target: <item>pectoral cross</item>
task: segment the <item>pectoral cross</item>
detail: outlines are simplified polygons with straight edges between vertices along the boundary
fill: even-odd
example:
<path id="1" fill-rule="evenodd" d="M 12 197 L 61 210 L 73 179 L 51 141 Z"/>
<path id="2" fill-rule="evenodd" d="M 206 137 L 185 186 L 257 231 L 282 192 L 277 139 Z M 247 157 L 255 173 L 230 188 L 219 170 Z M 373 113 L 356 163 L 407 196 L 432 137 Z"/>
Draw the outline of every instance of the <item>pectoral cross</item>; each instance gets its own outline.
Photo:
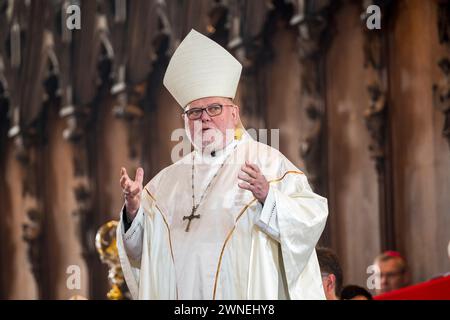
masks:
<path id="1" fill-rule="evenodd" d="M 185 232 L 188 232 L 189 230 L 192 219 L 197 218 L 199 219 L 200 218 L 200 214 L 195 214 L 196 211 L 198 206 L 193 206 L 192 209 L 191 215 L 189 216 L 183 216 L 183 221 L 187 219 L 189 220 L 189 221 L 185 230 Z"/>

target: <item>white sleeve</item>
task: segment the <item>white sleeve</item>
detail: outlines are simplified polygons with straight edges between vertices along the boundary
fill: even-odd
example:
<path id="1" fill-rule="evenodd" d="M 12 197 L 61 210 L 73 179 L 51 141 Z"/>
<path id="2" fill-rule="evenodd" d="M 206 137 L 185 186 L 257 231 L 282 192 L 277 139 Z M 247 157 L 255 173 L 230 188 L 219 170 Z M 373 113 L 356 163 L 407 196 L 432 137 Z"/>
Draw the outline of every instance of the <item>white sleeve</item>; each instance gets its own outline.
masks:
<path id="1" fill-rule="evenodd" d="M 260 214 L 256 222 L 255 222 L 257 226 L 261 228 L 264 232 L 275 240 L 279 242 L 280 240 L 280 234 L 278 222 L 277 208 L 275 199 L 274 194 L 273 186 L 269 186 L 269 191 L 263 206 Z"/>
<path id="2" fill-rule="evenodd" d="M 124 219 L 125 213 L 124 206 L 121 212 L 121 219 L 120 223 L 122 224 L 122 236 L 125 250 L 129 258 L 136 261 L 140 260 L 142 252 L 143 237 L 144 215 L 144 211 L 141 205 L 138 211 L 128 230 L 125 233 L 125 223 Z"/>

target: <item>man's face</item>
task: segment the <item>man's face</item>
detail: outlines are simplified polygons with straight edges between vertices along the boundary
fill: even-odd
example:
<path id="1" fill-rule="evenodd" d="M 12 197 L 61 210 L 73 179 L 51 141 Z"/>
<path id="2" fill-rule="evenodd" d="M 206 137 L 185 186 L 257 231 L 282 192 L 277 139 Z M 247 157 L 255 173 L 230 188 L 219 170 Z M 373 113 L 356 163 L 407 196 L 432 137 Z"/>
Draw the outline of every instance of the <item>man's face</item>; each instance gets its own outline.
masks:
<path id="1" fill-rule="evenodd" d="M 196 120 L 192 120 L 187 117 L 187 115 L 184 115 L 185 126 L 192 141 L 197 142 L 201 141 L 201 145 L 203 149 L 208 147 L 215 150 L 219 150 L 225 146 L 230 142 L 229 139 L 233 137 L 234 132 L 239 120 L 239 110 L 238 106 L 234 105 L 230 99 L 221 97 L 208 97 L 195 100 L 186 106 L 185 111 L 194 109 L 195 108 L 205 108 L 209 106 L 218 104 L 222 106 L 222 112 L 216 116 L 210 116 L 205 109 L 202 113 L 200 118 Z"/>
<path id="2" fill-rule="evenodd" d="M 404 287 L 408 284 L 407 275 L 403 267 L 402 261 L 398 258 L 392 258 L 385 261 L 378 262 L 378 266 L 380 270 L 380 279 L 381 289 L 377 290 L 377 294 L 385 293 L 391 291 Z"/>

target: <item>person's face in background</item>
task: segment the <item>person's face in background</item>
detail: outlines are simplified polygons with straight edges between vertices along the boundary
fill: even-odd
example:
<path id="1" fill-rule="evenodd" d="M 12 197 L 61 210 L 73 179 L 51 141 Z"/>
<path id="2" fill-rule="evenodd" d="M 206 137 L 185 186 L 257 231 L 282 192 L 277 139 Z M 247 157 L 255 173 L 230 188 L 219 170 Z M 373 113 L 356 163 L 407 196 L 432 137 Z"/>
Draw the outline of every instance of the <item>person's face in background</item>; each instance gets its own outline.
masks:
<path id="1" fill-rule="evenodd" d="M 409 277 L 405 266 L 401 258 L 393 257 L 384 261 L 380 261 L 377 263 L 379 268 L 380 274 L 380 289 L 376 289 L 376 294 L 380 294 L 388 292 L 399 289 L 408 285 L 409 283 Z"/>

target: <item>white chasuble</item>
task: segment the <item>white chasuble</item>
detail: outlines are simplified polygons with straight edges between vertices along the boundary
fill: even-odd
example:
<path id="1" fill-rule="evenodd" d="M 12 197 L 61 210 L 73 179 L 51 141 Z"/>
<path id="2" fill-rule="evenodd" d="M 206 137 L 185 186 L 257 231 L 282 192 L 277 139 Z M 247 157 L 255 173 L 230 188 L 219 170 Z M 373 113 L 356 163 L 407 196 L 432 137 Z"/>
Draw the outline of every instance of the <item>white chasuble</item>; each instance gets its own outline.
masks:
<path id="1" fill-rule="evenodd" d="M 134 299 L 324 299 L 320 270 L 315 251 L 315 247 L 325 225 L 328 212 L 326 199 L 314 193 L 308 184 L 306 176 L 278 151 L 264 144 L 255 141 L 246 133 L 240 141 L 235 141 L 214 156 L 198 156 L 198 150 L 163 170 L 146 185 L 142 193 L 141 207 L 130 228 L 125 233 L 122 219 L 117 230 L 117 245 L 121 264 L 128 287 Z M 258 166 L 271 185 L 264 205 L 254 198 L 251 192 L 238 188 L 238 173 L 246 160 Z M 189 220 L 182 218 L 192 214 L 192 162 L 195 157 L 194 180 L 195 204 L 201 203 L 195 213 L 201 217 L 192 219 L 188 233 L 186 229 Z"/>

